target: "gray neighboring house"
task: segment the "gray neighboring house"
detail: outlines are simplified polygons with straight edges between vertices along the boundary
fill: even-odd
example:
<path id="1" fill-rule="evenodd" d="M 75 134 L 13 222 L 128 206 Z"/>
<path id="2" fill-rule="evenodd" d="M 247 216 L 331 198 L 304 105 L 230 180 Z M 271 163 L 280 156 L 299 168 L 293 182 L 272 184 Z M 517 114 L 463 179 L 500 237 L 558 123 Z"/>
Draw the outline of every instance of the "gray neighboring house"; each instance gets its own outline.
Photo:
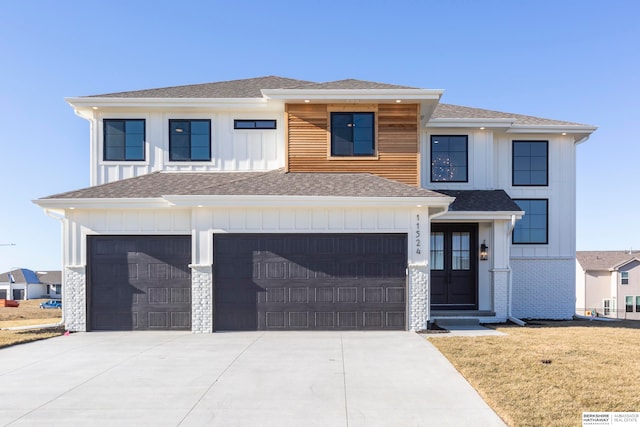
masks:
<path id="1" fill-rule="evenodd" d="M 52 271 L 48 270 L 46 271 L 37 271 L 36 274 L 40 282 L 46 286 L 46 294 L 49 298 L 60 299 L 62 296 L 62 272 L 59 270 Z"/>
<path id="2" fill-rule="evenodd" d="M 577 251 L 576 256 L 576 313 L 582 315 L 591 315 L 595 312 L 599 316 L 614 318 L 640 320 L 640 251 Z"/>

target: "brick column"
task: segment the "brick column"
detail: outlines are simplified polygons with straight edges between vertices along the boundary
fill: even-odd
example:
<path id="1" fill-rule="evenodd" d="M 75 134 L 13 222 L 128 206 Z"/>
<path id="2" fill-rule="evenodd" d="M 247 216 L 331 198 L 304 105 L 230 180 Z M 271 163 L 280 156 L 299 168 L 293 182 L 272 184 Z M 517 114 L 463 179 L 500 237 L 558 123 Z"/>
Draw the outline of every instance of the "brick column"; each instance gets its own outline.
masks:
<path id="1" fill-rule="evenodd" d="M 419 331 L 427 329 L 429 318 L 429 294 L 428 290 L 429 266 L 420 264 L 410 264 L 408 268 L 408 287 L 407 291 L 408 299 L 408 329 L 411 331 Z"/>
<path id="2" fill-rule="evenodd" d="M 63 298 L 64 321 L 66 329 L 75 332 L 86 332 L 87 329 L 86 308 L 87 301 L 86 296 L 86 266 L 66 266 L 64 272 L 64 283 L 62 288 Z"/>
<path id="3" fill-rule="evenodd" d="M 190 265 L 192 272 L 192 333 L 213 333 L 213 308 L 212 265 Z"/>

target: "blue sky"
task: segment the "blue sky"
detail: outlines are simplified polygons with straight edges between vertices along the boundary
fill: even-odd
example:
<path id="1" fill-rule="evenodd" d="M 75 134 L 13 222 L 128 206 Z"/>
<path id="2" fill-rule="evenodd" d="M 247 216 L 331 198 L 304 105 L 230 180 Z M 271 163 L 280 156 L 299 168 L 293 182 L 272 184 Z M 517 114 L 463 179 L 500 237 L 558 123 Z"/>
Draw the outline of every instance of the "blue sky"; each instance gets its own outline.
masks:
<path id="1" fill-rule="evenodd" d="M 0 272 L 18 266 L 39 270 L 60 268 L 60 222 L 45 216 L 30 200 L 68 190 L 85 187 L 89 184 L 89 126 L 64 102 L 65 97 L 273 75 L 316 81 L 353 78 L 426 88 L 446 89 L 443 102 L 578 122 L 600 126 L 591 139 L 578 147 L 577 222 L 577 250 L 640 249 L 640 233 L 635 223 L 640 202 L 634 190 L 638 177 L 640 107 L 640 3 L 634 0 L 586 1 L 452 1 L 432 0 L 358 1 L 341 0 L 303 1 L 278 0 L 266 1 L 112 1 L 108 2 L 3 0 L 0 4 L 0 189 L 0 244 L 12 243 L 16 246 L 0 246 Z"/>

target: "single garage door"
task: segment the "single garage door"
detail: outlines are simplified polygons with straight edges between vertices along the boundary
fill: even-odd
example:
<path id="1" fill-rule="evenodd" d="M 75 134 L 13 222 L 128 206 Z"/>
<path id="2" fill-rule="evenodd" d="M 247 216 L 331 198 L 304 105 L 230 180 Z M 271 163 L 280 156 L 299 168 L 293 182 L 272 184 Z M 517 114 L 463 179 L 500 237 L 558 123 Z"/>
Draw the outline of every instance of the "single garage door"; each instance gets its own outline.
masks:
<path id="1" fill-rule="evenodd" d="M 350 329 L 405 330 L 405 310 L 407 243 L 406 234 L 307 234 L 303 235 L 263 234 L 219 234 L 214 236 L 214 329 L 219 330 L 323 330 Z"/>
<path id="2" fill-rule="evenodd" d="M 90 328 L 94 330 L 191 330 L 191 282 L 189 265 L 191 261 L 191 236 L 88 236 L 90 299 L 89 304 Z"/>

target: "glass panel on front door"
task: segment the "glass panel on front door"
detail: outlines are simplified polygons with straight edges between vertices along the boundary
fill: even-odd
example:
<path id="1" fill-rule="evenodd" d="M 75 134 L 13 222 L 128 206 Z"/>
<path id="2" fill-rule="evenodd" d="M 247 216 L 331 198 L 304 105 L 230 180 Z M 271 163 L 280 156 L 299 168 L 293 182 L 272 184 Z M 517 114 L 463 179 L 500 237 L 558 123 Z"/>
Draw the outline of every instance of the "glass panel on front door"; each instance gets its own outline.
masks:
<path id="1" fill-rule="evenodd" d="M 470 270 L 470 232 L 452 232 L 452 270 Z"/>
<path id="2" fill-rule="evenodd" d="M 430 257 L 431 270 L 444 270 L 444 233 L 440 232 L 431 232 Z"/>

